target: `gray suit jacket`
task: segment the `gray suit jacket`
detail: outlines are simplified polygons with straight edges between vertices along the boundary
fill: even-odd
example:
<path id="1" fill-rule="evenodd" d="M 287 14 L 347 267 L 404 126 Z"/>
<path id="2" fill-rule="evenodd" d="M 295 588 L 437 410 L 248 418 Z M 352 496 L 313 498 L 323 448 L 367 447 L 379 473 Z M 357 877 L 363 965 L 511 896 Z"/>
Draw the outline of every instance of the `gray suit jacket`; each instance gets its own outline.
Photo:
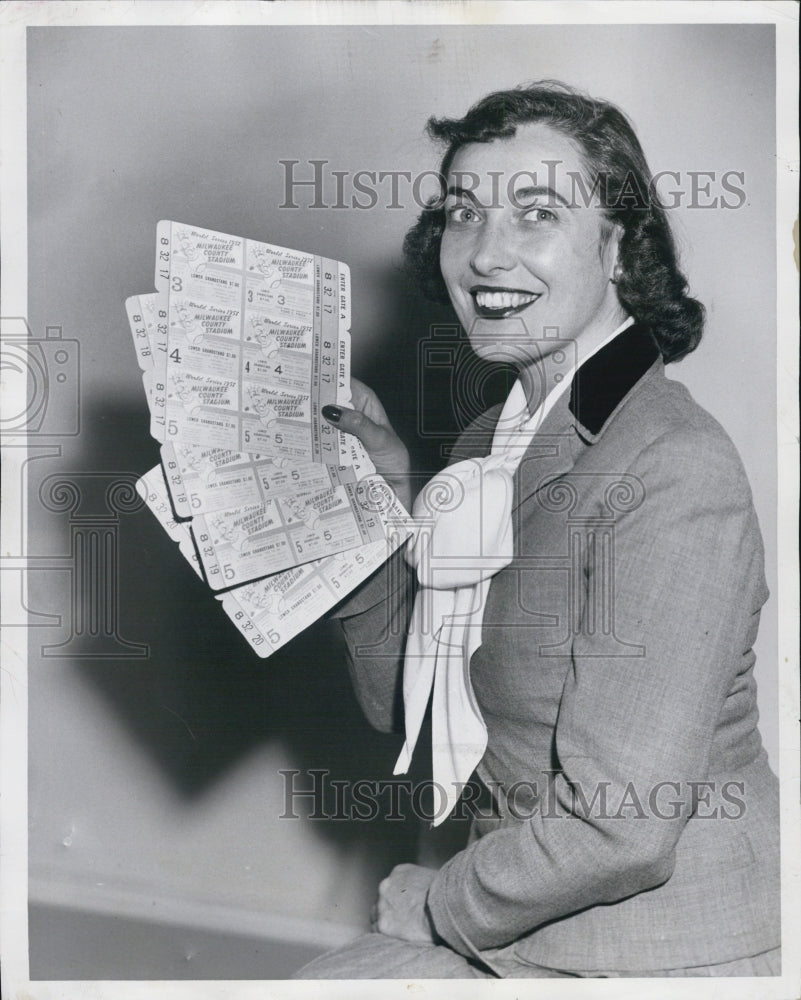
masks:
<path id="1" fill-rule="evenodd" d="M 485 609 L 482 644 L 471 660 L 471 679 L 488 728 L 488 747 L 476 773 L 494 794 L 496 815 L 475 819 L 470 844 L 438 871 L 427 902 L 437 931 L 453 949 L 507 970 L 527 963 L 576 972 L 645 972 L 725 962 L 779 945 L 778 789 L 758 733 L 753 645 L 766 592 L 761 538 L 744 469 L 728 436 L 679 383 L 667 379 L 652 338 L 634 326 L 580 368 L 567 395 L 553 408 L 517 471 L 514 510 L 515 560 L 493 579 Z M 356 692 L 369 719 L 381 729 L 397 729 L 403 637 L 410 593 L 397 557 L 342 609 Z M 452 459 L 489 453 L 495 412 L 467 430 Z"/>

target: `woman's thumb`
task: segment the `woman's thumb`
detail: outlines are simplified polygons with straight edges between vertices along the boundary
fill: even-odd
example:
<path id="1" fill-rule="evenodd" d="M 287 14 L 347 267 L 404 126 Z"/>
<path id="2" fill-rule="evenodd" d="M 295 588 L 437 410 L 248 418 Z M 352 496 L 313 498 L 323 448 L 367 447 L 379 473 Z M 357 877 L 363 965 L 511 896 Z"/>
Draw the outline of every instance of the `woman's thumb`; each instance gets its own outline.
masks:
<path id="1" fill-rule="evenodd" d="M 361 411 L 332 405 L 324 405 L 321 411 L 324 417 L 341 431 L 352 434 L 361 440 L 369 452 L 371 448 L 379 445 L 379 438 L 384 436 L 383 430 Z"/>

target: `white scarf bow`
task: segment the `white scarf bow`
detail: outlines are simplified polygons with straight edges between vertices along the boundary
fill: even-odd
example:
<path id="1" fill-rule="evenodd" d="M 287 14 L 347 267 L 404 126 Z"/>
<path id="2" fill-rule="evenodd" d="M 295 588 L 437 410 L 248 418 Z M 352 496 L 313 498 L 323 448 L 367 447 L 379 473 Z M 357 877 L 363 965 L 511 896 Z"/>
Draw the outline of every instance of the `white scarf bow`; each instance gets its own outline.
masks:
<path id="1" fill-rule="evenodd" d="M 432 761 L 435 789 L 445 800 L 436 806 L 435 827 L 449 815 L 487 746 L 487 730 L 472 687 L 469 672 L 470 659 L 481 644 L 483 614 L 492 577 L 511 562 L 515 551 L 511 518 L 515 471 L 545 412 L 543 406 L 529 419 L 522 386 L 517 382 L 502 411 L 489 456 L 460 461 L 435 476 L 418 497 L 412 512 L 418 527 L 407 548 L 407 561 L 416 569 L 419 584 L 407 637 L 403 686 L 406 738 L 393 773 L 407 772 L 432 690 Z"/>

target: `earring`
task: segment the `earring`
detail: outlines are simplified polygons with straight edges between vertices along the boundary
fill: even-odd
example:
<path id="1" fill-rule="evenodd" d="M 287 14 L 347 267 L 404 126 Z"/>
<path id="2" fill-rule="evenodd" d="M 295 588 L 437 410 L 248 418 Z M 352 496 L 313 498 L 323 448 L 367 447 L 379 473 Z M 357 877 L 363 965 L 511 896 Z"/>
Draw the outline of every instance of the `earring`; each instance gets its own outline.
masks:
<path id="1" fill-rule="evenodd" d="M 613 284 L 618 284 L 623 275 L 623 271 L 622 266 L 618 263 L 616 263 L 613 270 L 613 274 L 609 281 Z"/>

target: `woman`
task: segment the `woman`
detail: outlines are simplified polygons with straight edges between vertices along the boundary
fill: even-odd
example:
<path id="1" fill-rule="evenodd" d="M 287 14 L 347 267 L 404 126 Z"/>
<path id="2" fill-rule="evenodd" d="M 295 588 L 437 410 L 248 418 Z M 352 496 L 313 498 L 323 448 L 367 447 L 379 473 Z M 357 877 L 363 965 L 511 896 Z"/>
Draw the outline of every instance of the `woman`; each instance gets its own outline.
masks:
<path id="1" fill-rule="evenodd" d="M 429 131 L 448 146 L 442 165 L 448 195 L 423 214 L 406 240 L 406 255 L 431 294 L 447 293 L 477 355 L 488 360 L 514 361 L 520 377 L 502 411 L 494 410 L 464 433 L 448 467 L 419 497 L 413 511 L 422 528 L 406 555 L 417 592 L 413 602 L 396 558 L 341 610 L 357 695 L 373 725 L 396 728 L 402 704 L 406 738 L 398 770 L 407 768 L 430 695 L 434 773 L 446 813 L 472 772 L 493 795 L 493 814 L 475 818 L 469 844 L 438 871 L 399 865 L 381 885 L 371 934 L 306 966 L 300 978 L 528 976 L 764 975 L 779 974 L 778 789 L 758 733 L 752 647 L 766 593 L 761 539 L 744 470 L 728 436 L 679 383 L 666 379 L 663 368 L 698 346 L 704 309 L 686 293 L 665 213 L 657 201 L 644 155 L 628 121 L 617 109 L 559 84 L 545 83 L 487 96 L 459 120 L 431 121 Z M 363 440 L 375 463 L 408 503 L 408 457 L 373 393 L 357 385 L 354 410 L 327 410 L 329 420 Z"/>

